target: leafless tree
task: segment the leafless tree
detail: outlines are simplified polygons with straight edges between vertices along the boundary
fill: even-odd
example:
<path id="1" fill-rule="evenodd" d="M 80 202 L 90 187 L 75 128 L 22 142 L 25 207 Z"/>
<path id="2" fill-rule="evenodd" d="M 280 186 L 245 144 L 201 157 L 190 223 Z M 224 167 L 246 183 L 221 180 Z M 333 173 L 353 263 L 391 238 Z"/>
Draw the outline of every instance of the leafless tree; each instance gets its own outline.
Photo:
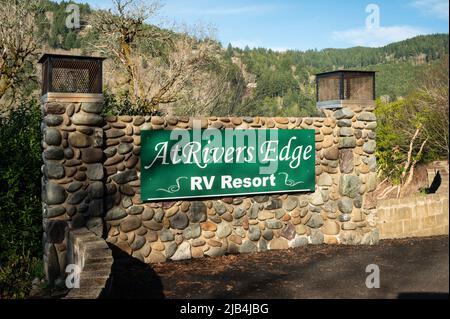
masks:
<path id="1" fill-rule="evenodd" d="M 39 38 L 37 32 L 37 18 L 40 0 L 0 0 L 0 100 L 7 92 L 12 90 L 22 83 L 34 77 L 34 71 L 32 63 L 36 59 L 39 46 Z"/>
<path id="2" fill-rule="evenodd" d="M 449 158 L 449 104 L 449 60 L 448 55 L 440 59 L 442 60 L 425 73 L 422 87 L 417 95 L 417 102 L 424 113 L 427 120 L 424 126 L 424 130 L 429 140 L 430 146 L 437 150 L 442 154 Z"/>
<path id="3" fill-rule="evenodd" d="M 148 24 L 150 18 L 155 18 L 161 6 L 158 2 L 151 2 L 139 0 L 113 0 L 113 9 L 97 11 L 92 15 L 90 23 L 92 27 L 92 31 L 98 34 L 98 39 L 92 42 L 92 48 L 114 59 L 109 65 L 111 74 L 110 85 L 117 88 L 124 87 L 126 92 L 130 95 L 131 101 L 144 107 L 151 113 L 157 111 L 164 106 L 171 106 L 177 102 L 197 99 L 197 109 L 212 103 L 226 87 L 210 70 L 212 65 L 216 62 L 219 55 L 220 46 L 205 33 L 200 30 L 193 31 L 173 32 L 154 25 Z M 192 92 L 200 93 L 194 89 L 204 83 L 209 73 L 210 78 L 217 86 L 210 90 L 205 90 L 199 95 Z"/>

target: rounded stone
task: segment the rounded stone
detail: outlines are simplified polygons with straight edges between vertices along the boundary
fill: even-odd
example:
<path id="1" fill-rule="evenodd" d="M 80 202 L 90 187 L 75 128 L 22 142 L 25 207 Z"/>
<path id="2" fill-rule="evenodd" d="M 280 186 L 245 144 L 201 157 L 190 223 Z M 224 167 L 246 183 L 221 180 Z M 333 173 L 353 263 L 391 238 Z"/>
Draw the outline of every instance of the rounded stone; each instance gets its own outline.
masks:
<path id="1" fill-rule="evenodd" d="M 83 149 L 81 152 L 81 157 L 83 162 L 86 163 L 98 163 L 102 161 L 103 157 L 103 152 L 101 149 L 97 148 L 86 148 L 88 149 Z"/>
<path id="2" fill-rule="evenodd" d="M 135 216 L 130 216 L 124 220 L 120 225 L 120 229 L 124 232 L 129 232 L 138 229 L 141 225 L 141 219 Z"/>
<path id="3" fill-rule="evenodd" d="M 125 210 L 119 207 L 114 207 L 114 208 L 107 212 L 106 217 L 105 215 L 105 220 L 108 221 L 116 220 L 121 219 L 127 216 L 127 214 Z"/>
<path id="4" fill-rule="evenodd" d="M 323 233 L 319 230 L 318 229 L 314 229 L 310 231 L 312 232 L 311 233 L 310 237 L 311 241 L 311 244 L 315 245 L 319 245 L 324 243 L 324 237 Z"/>
<path id="5" fill-rule="evenodd" d="M 267 210 L 273 210 L 282 208 L 282 204 L 283 204 L 281 200 L 277 198 L 273 198 L 275 199 L 271 199 L 266 207 Z"/>
<path id="6" fill-rule="evenodd" d="M 340 230 L 340 226 L 339 225 L 336 221 L 332 220 L 326 220 L 321 228 L 321 231 L 326 235 L 335 235 L 339 234 Z"/>
<path id="7" fill-rule="evenodd" d="M 349 148 L 355 148 L 356 146 L 356 139 L 353 135 L 352 137 L 343 137 L 339 138 L 339 147 L 340 149 Z"/>
<path id="8" fill-rule="evenodd" d="M 307 226 L 311 227 L 312 228 L 320 228 L 323 224 L 324 222 L 322 216 L 319 214 L 316 213 L 312 215 L 312 216 L 309 220 L 307 224 Z"/>
<path id="9" fill-rule="evenodd" d="M 45 200 L 48 205 L 56 205 L 61 204 L 65 201 L 66 197 L 66 193 L 64 188 L 61 186 L 57 184 L 50 182 L 45 186 L 46 191 L 46 193 L 45 191 L 46 196 Z"/>
<path id="10" fill-rule="evenodd" d="M 91 113 L 99 113 L 101 112 L 103 108 L 103 104 L 101 103 L 95 103 L 83 102 L 81 108 L 84 112 Z"/>
<path id="11" fill-rule="evenodd" d="M 167 244 L 166 245 L 165 250 L 165 254 L 166 258 L 171 258 L 177 250 L 178 246 L 176 242 L 171 242 Z"/>
<path id="12" fill-rule="evenodd" d="M 344 108 L 340 109 L 333 114 L 333 117 L 338 120 L 345 119 L 352 119 L 355 114 L 351 109 L 347 108 Z"/>
<path id="13" fill-rule="evenodd" d="M 257 241 L 259 240 L 261 236 L 261 232 L 260 228 L 256 225 L 250 225 L 249 228 L 248 234 L 248 238 L 253 241 Z"/>
<path id="14" fill-rule="evenodd" d="M 111 147 L 109 147 L 104 150 L 105 155 L 109 158 L 114 156 L 117 152 L 117 148 L 113 146 Z"/>
<path id="15" fill-rule="evenodd" d="M 88 136 L 84 134 L 76 132 L 69 134 L 69 144 L 73 147 L 80 148 L 84 148 L 90 146 L 90 140 Z"/>
<path id="16" fill-rule="evenodd" d="M 46 125 L 51 127 L 56 126 L 58 126 L 62 124 L 64 119 L 63 118 L 62 116 L 58 115 L 46 115 L 43 120 Z"/>
<path id="17" fill-rule="evenodd" d="M 174 240 L 174 236 L 172 232 L 168 230 L 164 229 L 159 232 L 159 237 L 161 241 L 161 242 L 165 242 L 172 241 Z"/>
<path id="18" fill-rule="evenodd" d="M 111 178 L 118 184 L 125 184 L 132 181 L 137 180 L 138 178 L 136 170 L 132 169 L 134 170 L 128 170 L 124 172 L 117 174 Z"/>
<path id="19" fill-rule="evenodd" d="M 363 112 L 359 114 L 358 113 L 357 120 L 360 121 L 372 122 L 376 121 L 376 117 L 374 113 L 368 112 Z"/>
<path id="20" fill-rule="evenodd" d="M 296 248 L 308 245 L 308 239 L 305 237 L 297 237 L 292 241 L 291 246 L 292 248 Z"/>
<path id="21" fill-rule="evenodd" d="M 66 211 L 66 209 L 62 206 L 58 206 L 54 207 L 51 207 L 47 209 L 47 212 L 46 217 L 48 218 L 52 218 L 57 217 L 63 215 Z"/>
<path id="22" fill-rule="evenodd" d="M 348 127 L 341 127 L 339 131 L 339 135 L 343 137 L 347 137 L 355 135 L 354 134 L 353 129 L 352 129 Z"/>
<path id="23" fill-rule="evenodd" d="M 166 261 L 166 257 L 160 252 L 152 250 L 150 254 L 146 259 L 146 262 L 151 263 L 162 263 Z"/>
<path id="24" fill-rule="evenodd" d="M 71 183 L 70 183 L 68 187 L 67 186 L 67 190 L 69 193 L 73 193 L 75 192 L 81 188 L 82 185 L 83 187 L 83 183 L 76 181 Z"/>
<path id="25" fill-rule="evenodd" d="M 47 145 L 53 145 L 58 146 L 61 144 L 62 138 L 61 134 L 60 133 L 57 129 L 53 128 L 48 128 L 45 130 L 45 134 L 44 139 Z"/>
<path id="26" fill-rule="evenodd" d="M 310 203 L 315 206 L 320 206 L 324 204 L 323 195 L 322 197 L 322 192 L 320 190 L 316 190 L 313 194 L 310 195 Z"/>
<path id="27" fill-rule="evenodd" d="M 65 175 L 65 173 L 63 165 L 57 162 L 51 161 L 46 161 L 45 164 L 45 173 L 49 179 L 60 179 L 64 177 Z"/>
<path id="28" fill-rule="evenodd" d="M 291 240 L 295 238 L 296 232 L 296 230 L 294 226 L 290 223 L 289 223 L 285 225 L 281 231 L 280 235 L 288 240 Z"/>
<path id="29" fill-rule="evenodd" d="M 358 195 L 359 195 L 360 184 L 360 180 L 358 176 L 352 175 L 341 175 L 339 185 L 339 190 L 341 194 L 341 195 L 351 197 L 349 198 L 354 198 Z"/>
<path id="30" fill-rule="evenodd" d="M 216 234 L 218 237 L 219 238 L 224 238 L 230 235 L 232 231 L 232 230 L 231 226 L 227 223 L 222 222 L 222 223 L 219 224 L 217 228 Z"/>
<path id="31" fill-rule="evenodd" d="M 191 203 L 190 208 L 187 214 L 188 217 L 191 222 L 197 223 L 206 221 L 207 215 L 207 209 L 206 205 L 202 202 L 199 201 L 195 201 Z"/>
<path id="32" fill-rule="evenodd" d="M 255 243 L 250 240 L 247 240 L 240 246 L 239 251 L 241 253 L 249 253 L 256 252 L 258 249 Z"/>
<path id="33" fill-rule="evenodd" d="M 101 126 L 103 122 L 103 117 L 99 115 L 91 113 L 88 113 L 80 112 L 74 115 L 73 115 L 71 119 L 74 124 L 76 125 L 97 126 Z"/>
<path id="34" fill-rule="evenodd" d="M 332 179 L 330 175 L 326 173 L 323 173 L 319 176 L 318 181 L 318 185 L 321 186 L 325 186 L 327 187 L 332 186 L 333 182 Z"/>
<path id="35" fill-rule="evenodd" d="M 259 208 L 259 204 L 255 203 L 253 203 L 249 212 L 249 218 L 252 219 L 256 219 L 258 218 Z"/>
<path id="36" fill-rule="evenodd" d="M 128 214 L 131 215 L 138 215 L 142 213 L 144 211 L 144 207 L 140 206 L 133 206 L 128 209 Z"/>
<path id="37" fill-rule="evenodd" d="M 194 239 L 200 237 L 202 229 L 199 224 L 190 224 L 188 227 L 183 230 L 183 237 L 186 239 Z"/>
<path id="38" fill-rule="evenodd" d="M 345 214 L 350 214 L 353 210 L 353 200 L 344 198 L 344 199 L 339 200 L 338 205 L 339 211 Z"/>
<path id="39" fill-rule="evenodd" d="M 341 214 L 339 217 L 339 221 L 342 222 L 347 222 L 351 220 L 351 215 L 349 214 Z"/>
<path id="40" fill-rule="evenodd" d="M 134 145 L 126 143 L 123 143 L 118 146 L 118 153 L 122 155 L 126 154 L 132 151 Z"/>
<path id="41" fill-rule="evenodd" d="M 256 203 L 263 203 L 268 201 L 269 199 L 269 197 L 267 196 L 254 196 L 253 199 Z"/>
<path id="42" fill-rule="evenodd" d="M 153 209 L 149 207 L 145 207 L 144 211 L 142 215 L 142 218 L 145 222 L 146 220 L 150 220 L 152 219 L 154 215 L 154 211 Z"/>
<path id="43" fill-rule="evenodd" d="M 355 230 L 357 227 L 355 223 L 351 222 L 346 222 L 342 224 L 342 230 Z"/>
<path id="44" fill-rule="evenodd" d="M 270 219 L 265 221 L 267 228 L 272 229 L 281 229 L 283 227 L 283 223 L 279 220 L 274 219 Z"/>
<path id="45" fill-rule="evenodd" d="M 308 232 L 308 228 L 304 225 L 303 224 L 299 224 L 295 226 L 295 230 L 298 235 L 303 235 L 307 233 Z"/>
<path id="46" fill-rule="evenodd" d="M 135 251 L 141 249 L 145 244 L 145 238 L 141 236 L 135 236 L 135 237 L 132 244 L 130 246 L 133 251 Z"/>
<path id="47" fill-rule="evenodd" d="M 370 140 L 365 143 L 364 143 L 363 147 L 363 151 L 368 154 L 372 154 L 375 152 L 376 146 L 376 142 L 374 140 Z"/>
<path id="48" fill-rule="evenodd" d="M 104 176 L 104 172 L 103 165 L 100 163 L 96 164 L 88 164 L 87 163 L 86 168 L 87 166 L 86 175 L 88 179 L 97 181 L 102 180 Z"/>
<path id="49" fill-rule="evenodd" d="M 64 114 L 66 110 L 65 105 L 57 103 L 47 103 L 45 106 L 45 110 L 47 114 Z"/>
<path id="50" fill-rule="evenodd" d="M 262 232 L 262 237 L 267 240 L 269 241 L 272 240 L 273 236 L 273 231 L 271 229 L 267 229 Z"/>
<path id="51" fill-rule="evenodd" d="M 83 190 L 80 190 L 74 193 L 69 195 L 67 202 L 72 205 L 76 205 L 80 203 L 86 198 L 87 194 L 87 192 Z"/>
<path id="52" fill-rule="evenodd" d="M 239 219 L 243 217 L 246 213 L 246 212 L 243 208 L 239 207 L 240 208 L 235 209 L 233 215 L 234 219 Z"/>
<path id="53" fill-rule="evenodd" d="M 178 212 L 177 214 L 170 218 L 170 226 L 173 228 L 177 229 L 182 230 L 186 228 L 189 222 L 189 220 L 185 213 Z"/>
<path id="54" fill-rule="evenodd" d="M 58 147 L 52 146 L 48 146 L 44 151 L 44 158 L 50 160 L 62 160 L 64 157 L 64 153 L 62 149 Z"/>
<path id="55" fill-rule="evenodd" d="M 338 147 L 330 147 L 324 151 L 324 157 L 328 160 L 337 160 L 339 157 L 339 151 Z"/>
<path id="56" fill-rule="evenodd" d="M 72 159 L 74 157 L 74 153 L 72 148 L 68 147 L 64 149 L 63 152 L 66 159 Z"/>
<path id="57" fill-rule="evenodd" d="M 104 186 L 102 182 L 92 182 L 89 187 L 89 192 L 91 196 L 91 198 L 101 198 L 104 194 Z"/>
<path id="58" fill-rule="evenodd" d="M 182 242 L 178 247 L 176 251 L 171 258 L 171 259 L 175 261 L 182 260 L 186 260 L 191 258 L 191 247 L 189 243 L 187 242 Z"/>
<path id="59" fill-rule="evenodd" d="M 217 201 L 213 203 L 213 206 L 215 210 L 219 215 L 223 215 L 226 211 L 227 210 L 226 206 L 221 202 Z"/>
<path id="60" fill-rule="evenodd" d="M 291 211 L 295 209 L 298 205 L 298 198 L 297 198 L 293 196 L 288 196 L 288 198 L 284 201 L 283 206 L 284 209 L 288 211 Z"/>

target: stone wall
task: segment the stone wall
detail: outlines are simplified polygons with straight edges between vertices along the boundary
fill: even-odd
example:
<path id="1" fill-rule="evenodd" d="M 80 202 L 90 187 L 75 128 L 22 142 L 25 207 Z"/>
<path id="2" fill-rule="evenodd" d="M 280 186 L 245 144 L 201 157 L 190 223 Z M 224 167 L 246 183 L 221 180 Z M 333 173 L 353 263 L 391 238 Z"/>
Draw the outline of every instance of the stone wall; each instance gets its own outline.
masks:
<path id="1" fill-rule="evenodd" d="M 47 102 L 42 105 L 43 120 L 41 128 L 43 133 L 43 175 L 42 182 L 44 262 L 46 275 L 51 285 L 64 282 L 65 268 L 67 264 L 67 242 L 70 231 L 87 226 L 98 236 L 103 236 L 103 219 L 104 211 L 103 206 L 104 184 L 103 153 L 103 118 L 100 114 L 102 110 L 103 103 L 81 103 Z"/>
<path id="2" fill-rule="evenodd" d="M 445 235 L 449 235 L 449 198 L 448 194 L 435 194 L 433 195 L 421 195 L 408 198 L 381 200 L 378 204 L 378 215 L 380 238 L 385 239 L 432 236 Z"/>
<path id="3" fill-rule="evenodd" d="M 375 219 L 376 209 L 369 195 L 376 187 L 375 133 L 376 123 L 372 107 L 353 106 L 328 113 L 326 118 L 199 118 L 202 127 L 247 129 L 251 128 L 316 129 L 316 165 L 317 187 L 313 194 L 300 194 L 223 198 L 201 201 L 182 201 L 142 203 L 140 196 L 140 131 L 145 130 L 191 129 L 194 118 L 132 117 L 126 116 L 106 118 L 105 132 L 106 208 L 107 241 L 119 247 L 136 258 L 148 263 L 163 262 L 168 259 L 177 260 L 222 255 L 226 253 L 245 253 L 275 249 L 287 249 L 309 244 L 375 244 L 378 240 Z"/>
<path id="4" fill-rule="evenodd" d="M 375 203 L 371 195 L 376 187 L 375 133 L 376 119 L 373 113 L 374 104 L 352 105 L 336 110 L 325 110 L 325 118 L 214 118 L 199 118 L 202 128 L 249 128 L 316 129 L 316 192 L 310 193 L 209 199 L 205 200 L 142 203 L 140 197 L 140 131 L 149 129 L 154 130 L 191 129 L 193 118 L 123 116 L 102 118 L 100 103 L 43 102 L 44 119 L 42 127 L 44 135 L 43 202 L 45 261 L 47 275 L 51 283 L 64 278 L 68 234 L 72 231 L 84 227 L 142 261 L 149 263 L 222 255 L 226 253 L 242 253 L 294 247 L 310 244 L 375 244 L 378 240 Z"/>

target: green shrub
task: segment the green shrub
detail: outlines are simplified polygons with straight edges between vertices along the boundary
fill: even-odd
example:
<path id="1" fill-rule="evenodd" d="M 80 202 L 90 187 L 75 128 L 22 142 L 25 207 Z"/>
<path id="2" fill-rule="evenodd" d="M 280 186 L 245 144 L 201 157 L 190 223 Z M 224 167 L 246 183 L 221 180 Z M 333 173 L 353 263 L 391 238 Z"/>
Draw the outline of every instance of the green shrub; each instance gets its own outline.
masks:
<path id="1" fill-rule="evenodd" d="M 32 287 L 32 280 L 38 276 L 39 277 L 43 271 L 43 265 L 42 260 L 35 257 L 31 257 L 29 253 L 21 256 L 15 254 L 8 256 L 8 262 L 0 268 L 0 299 L 4 298 L 11 299 L 23 299 L 28 295 Z"/>
<path id="2" fill-rule="evenodd" d="M 126 94 L 112 94 L 108 91 L 106 89 L 103 93 L 104 97 L 103 115 L 108 116 L 120 116 L 124 115 L 135 116 L 139 115 L 142 116 L 151 115 L 155 115 L 148 111 L 144 102 L 138 100 L 136 103 L 132 103 L 130 95 Z"/>
<path id="3" fill-rule="evenodd" d="M 24 283 L 30 281 L 30 268 L 35 259 L 41 259 L 42 253 L 42 247 L 41 243 L 42 233 L 41 180 L 42 151 L 41 146 L 41 133 L 40 129 L 41 115 L 39 105 L 37 101 L 25 105 L 21 105 L 6 117 L 0 118 L 0 267 L 1 271 L 0 282 L 0 297 L 23 297 L 30 286 Z"/>

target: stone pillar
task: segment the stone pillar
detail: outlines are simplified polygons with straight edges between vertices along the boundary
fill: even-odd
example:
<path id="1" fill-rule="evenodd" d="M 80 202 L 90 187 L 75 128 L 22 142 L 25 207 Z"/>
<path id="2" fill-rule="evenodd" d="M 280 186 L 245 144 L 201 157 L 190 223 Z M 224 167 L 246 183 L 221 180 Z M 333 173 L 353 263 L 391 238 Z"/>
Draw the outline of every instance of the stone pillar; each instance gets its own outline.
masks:
<path id="1" fill-rule="evenodd" d="M 49 94 L 43 97 L 41 109 L 43 116 L 43 121 L 41 127 L 43 135 L 43 158 L 44 162 L 42 183 L 44 264 L 46 276 L 51 285 L 63 283 L 67 261 L 67 247 L 68 231 L 86 226 L 98 236 L 103 236 L 103 198 L 104 186 L 103 155 L 103 118 L 101 114 L 103 105 L 102 98 L 88 98 L 89 94 L 70 94 L 53 97 Z"/>
<path id="2" fill-rule="evenodd" d="M 338 159 L 340 176 L 338 185 L 340 198 L 338 202 L 338 208 L 340 213 L 339 220 L 342 224 L 342 230 L 340 234 L 340 242 L 344 244 L 376 244 L 379 239 L 379 234 L 376 221 L 376 200 L 373 195 L 377 185 L 376 162 L 375 149 L 376 151 L 375 130 L 377 126 L 375 112 L 375 102 L 361 102 L 343 101 L 342 108 L 323 111 L 326 116 L 336 121 L 335 135 L 339 139 L 338 146 L 339 152 Z"/>

